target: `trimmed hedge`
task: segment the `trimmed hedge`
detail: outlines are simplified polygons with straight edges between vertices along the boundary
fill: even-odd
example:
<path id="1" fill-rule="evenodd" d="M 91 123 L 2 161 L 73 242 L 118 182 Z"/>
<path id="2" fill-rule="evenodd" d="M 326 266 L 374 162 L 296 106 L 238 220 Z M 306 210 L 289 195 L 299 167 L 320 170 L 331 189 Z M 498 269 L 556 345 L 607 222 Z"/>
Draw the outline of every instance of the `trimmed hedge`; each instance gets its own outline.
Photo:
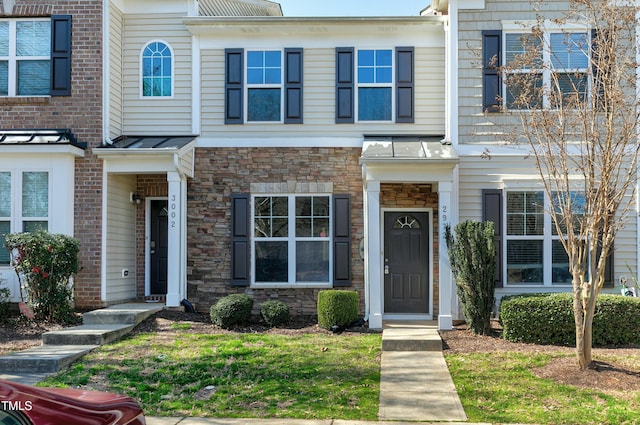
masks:
<path id="1" fill-rule="evenodd" d="M 290 315 L 289 307 L 284 302 L 277 300 L 271 300 L 265 302 L 260 305 L 260 313 L 263 320 L 269 327 L 275 327 L 289 323 Z"/>
<path id="2" fill-rule="evenodd" d="M 250 322 L 252 309 L 254 302 L 252 298 L 245 294 L 232 294 L 219 299 L 210 309 L 210 315 L 212 323 L 225 329 L 229 329 L 236 325 L 244 324 Z"/>
<path id="3" fill-rule="evenodd" d="M 358 320 L 358 313 L 359 297 L 357 292 L 345 290 L 325 290 L 318 293 L 317 309 L 318 315 L 318 325 L 322 328 L 329 330 L 334 326 L 341 327 L 347 326 Z"/>
<path id="4" fill-rule="evenodd" d="M 575 325 L 573 311 L 573 299 L 571 293 L 558 293 L 556 294 L 542 294 L 522 295 L 503 298 L 500 307 L 500 321 L 503 327 L 503 337 L 509 341 L 542 344 L 562 345 L 571 346 L 575 345 Z M 618 295 L 600 294 L 597 301 L 593 325 L 593 346 L 609 346 L 636 345 L 640 344 L 640 298 L 624 297 Z"/>

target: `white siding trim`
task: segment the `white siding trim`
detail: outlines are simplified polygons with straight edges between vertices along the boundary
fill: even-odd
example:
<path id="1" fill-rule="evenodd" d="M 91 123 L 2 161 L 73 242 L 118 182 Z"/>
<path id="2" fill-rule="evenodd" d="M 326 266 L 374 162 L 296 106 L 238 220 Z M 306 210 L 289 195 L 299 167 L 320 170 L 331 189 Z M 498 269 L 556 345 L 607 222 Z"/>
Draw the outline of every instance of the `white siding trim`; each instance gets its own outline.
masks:
<path id="1" fill-rule="evenodd" d="M 226 138 L 204 137 L 199 137 L 196 141 L 196 148 L 227 147 L 323 147 L 351 147 L 362 148 L 363 137 L 324 137 L 292 138 L 276 137 L 268 138 Z"/>

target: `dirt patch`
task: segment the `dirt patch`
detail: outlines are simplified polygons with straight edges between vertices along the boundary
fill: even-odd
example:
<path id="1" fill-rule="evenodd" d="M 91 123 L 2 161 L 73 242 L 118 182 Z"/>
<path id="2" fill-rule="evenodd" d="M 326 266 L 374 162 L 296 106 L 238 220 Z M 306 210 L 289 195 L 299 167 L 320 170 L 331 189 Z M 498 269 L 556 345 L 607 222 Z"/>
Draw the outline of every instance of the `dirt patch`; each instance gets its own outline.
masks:
<path id="1" fill-rule="evenodd" d="M 498 352 L 545 353 L 567 355 L 557 357 L 543 367 L 532 369 L 533 373 L 539 377 L 553 380 L 557 382 L 582 388 L 591 388 L 619 396 L 625 392 L 640 391 L 640 347 L 610 348 L 593 348 L 593 356 L 595 360 L 595 369 L 579 370 L 577 364 L 574 348 L 558 346 L 517 343 L 506 341 L 500 337 L 501 329 L 496 323 L 493 328 L 493 336 L 479 336 L 472 333 L 465 325 L 457 326 L 454 330 L 441 332 L 445 353 L 494 353 Z"/>
<path id="2" fill-rule="evenodd" d="M 16 351 L 20 351 L 39 346 L 42 344 L 42 334 L 49 331 L 59 330 L 63 326 L 56 324 L 45 323 L 39 324 L 20 316 L 13 316 L 0 323 L 0 355 L 4 355 Z"/>

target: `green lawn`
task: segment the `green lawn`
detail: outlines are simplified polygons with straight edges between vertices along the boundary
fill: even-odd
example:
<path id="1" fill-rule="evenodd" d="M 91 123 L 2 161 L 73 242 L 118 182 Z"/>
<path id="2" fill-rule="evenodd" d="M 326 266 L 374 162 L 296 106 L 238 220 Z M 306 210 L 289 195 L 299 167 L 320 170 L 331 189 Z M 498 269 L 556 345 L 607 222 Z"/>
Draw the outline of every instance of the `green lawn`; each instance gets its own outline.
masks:
<path id="1" fill-rule="evenodd" d="M 155 333 L 141 334 L 117 343 L 105 346 L 88 355 L 69 369 L 41 383 L 42 386 L 76 386 L 128 394 L 140 402 L 147 416 L 255 417 L 280 418 L 327 419 L 331 418 L 377 420 L 379 395 L 381 334 L 334 335 L 330 334 L 313 334 L 290 336 L 263 334 L 225 334 L 215 335 L 191 334 L 185 329 L 177 338 L 168 338 Z"/>
<path id="2" fill-rule="evenodd" d="M 531 371 L 532 368 L 542 366 L 557 356 L 566 356 L 572 354 L 539 354 L 508 352 L 490 354 L 484 353 L 448 355 L 446 359 L 465 411 L 470 422 L 557 424 L 608 424 L 615 425 L 640 423 L 640 392 L 623 392 L 613 395 L 593 390 L 587 390 L 536 377 Z"/>

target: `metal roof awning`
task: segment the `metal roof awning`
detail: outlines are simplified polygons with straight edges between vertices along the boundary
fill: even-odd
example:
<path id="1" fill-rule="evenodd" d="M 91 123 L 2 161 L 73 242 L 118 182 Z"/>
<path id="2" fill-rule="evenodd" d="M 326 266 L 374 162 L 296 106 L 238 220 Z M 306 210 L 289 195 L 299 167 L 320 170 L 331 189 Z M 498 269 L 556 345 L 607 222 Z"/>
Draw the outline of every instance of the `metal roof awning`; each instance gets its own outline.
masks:
<path id="1" fill-rule="evenodd" d="M 86 148 L 86 143 L 78 143 L 75 137 L 70 129 L 37 129 L 15 130 L 4 130 L 0 129 L 0 145 L 30 144 L 34 145 L 43 144 L 70 144 L 82 148 Z"/>
<path id="2" fill-rule="evenodd" d="M 193 177 L 194 168 L 195 135 L 180 135 L 172 136 L 142 135 L 135 136 L 121 135 L 107 144 L 94 148 L 93 152 L 104 161 L 108 172 L 121 173 L 157 173 L 178 172 L 189 177 Z"/>
<path id="3" fill-rule="evenodd" d="M 133 149 L 152 149 L 175 148 L 179 149 L 185 146 L 194 140 L 196 136 L 191 135 L 187 136 L 128 136 L 122 135 L 112 141 L 111 145 L 104 145 L 100 148 Z"/>
<path id="4" fill-rule="evenodd" d="M 458 156 L 454 149 L 451 145 L 442 143 L 443 136 L 365 136 L 363 143 L 362 151 L 360 162 L 364 164 L 371 163 L 389 163 L 404 162 L 421 163 L 425 162 L 432 163 L 447 163 L 454 164 L 458 162 Z"/>

